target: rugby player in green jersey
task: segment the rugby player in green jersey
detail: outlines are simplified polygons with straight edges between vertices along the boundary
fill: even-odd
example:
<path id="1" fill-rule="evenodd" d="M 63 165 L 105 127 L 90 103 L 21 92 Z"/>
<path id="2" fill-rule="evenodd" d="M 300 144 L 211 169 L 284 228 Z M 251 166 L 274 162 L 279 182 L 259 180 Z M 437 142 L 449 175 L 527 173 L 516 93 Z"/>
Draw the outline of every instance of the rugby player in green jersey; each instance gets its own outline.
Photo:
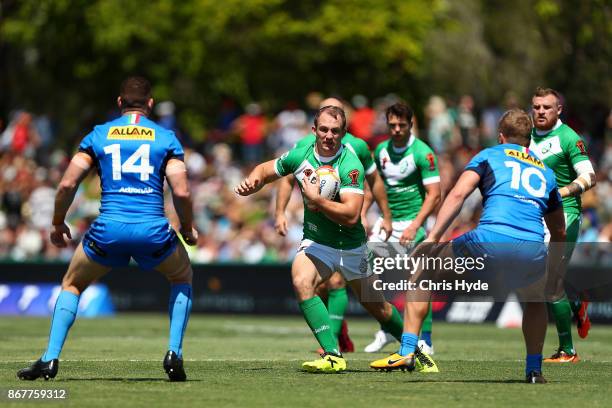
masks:
<path id="1" fill-rule="evenodd" d="M 319 359 L 303 363 L 302 367 L 308 372 L 337 372 L 346 370 L 346 363 L 339 350 L 337 340 L 332 331 L 329 313 L 319 296 L 315 293 L 317 286 L 330 277 L 333 272 L 339 270 L 352 288 L 365 309 L 381 323 L 385 329 L 399 339 L 402 333 L 403 323 L 400 313 L 390 303 L 386 302 L 382 293 L 373 289 L 374 276 L 368 262 L 365 231 L 361 223 L 361 212 L 363 201 L 364 168 L 355 154 L 340 142 L 346 132 L 346 118 L 343 110 L 337 107 L 328 106 L 320 109 L 314 119 L 315 143 L 302 148 L 294 148 L 279 158 L 258 165 L 235 189 L 237 194 L 247 196 L 258 191 L 266 184 L 291 174 L 299 181 L 305 203 L 304 210 L 304 233 L 303 240 L 292 264 L 292 281 L 298 302 L 306 321 L 324 352 Z M 321 166 L 332 167 L 340 179 L 339 191 L 332 200 L 320 196 L 320 182 L 316 172 Z"/>
<path id="2" fill-rule="evenodd" d="M 391 235 L 391 215 L 383 182 L 378 172 L 370 151 L 366 142 L 346 132 L 341 142 L 358 157 L 365 169 L 365 177 L 372 194 L 365 190 L 364 209 L 367 204 L 370 194 L 374 197 L 382 213 L 379 230 L 385 231 L 385 239 Z M 339 342 L 340 352 L 354 352 L 354 346 L 348 335 L 348 329 L 344 317 L 348 303 L 348 298 L 345 279 L 336 271 L 324 285 L 319 286 L 316 293 L 321 297 L 327 300 L 327 306 L 331 321 L 332 330 Z M 290 175 L 279 180 L 276 200 L 275 227 L 278 233 L 284 237 L 287 233 L 287 219 L 285 213 L 295 181 L 294 176 Z M 294 147 L 299 148 L 314 144 L 316 139 L 315 134 L 311 133 L 300 140 Z M 327 106 L 335 106 L 344 110 L 342 103 L 338 98 L 325 98 L 320 104 L 320 108 Z M 362 210 L 362 223 L 367 230 L 365 212 Z"/>
<path id="3" fill-rule="evenodd" d="M 433 151 L 428 145 L 411 134 L 413 111 L 407 104 L 397 103 L 386 109 L 386 117 L 390 138 L 382 142 L 374 149 L 374 161 L 384 181 L 392 216 L 392 234 L 390 241 L 399 242 L 403 245 L 422 243 L 426 235 L 423 226 L 427 218 L 434 210 L 440 200 L 440 180 L 436 157 Z M 432 323 L 431 303 L 428 313 L 424 321 L 418 346 L 427 354 L 432 355 L 434 351 L 431 337 Z M 380 329 L 375 336 L 375 340 L 365 348 L 365 352 L 378 352 L 394 338 Z M 381 220 L 378 220 L 374 227 L 370 242 L 382 242 L 379 232 Z"/>
<path id="4" fill-rule="evenodd" d="M 534 125 L 530 148 L 554 171 L 562 200 L 565 217 L 567 241 L 565 259 L 569 262 L 578 237 L 581 221 L 581 194 L 595 185 L 595 172 L 587 154 L 584 142 L 577 133 L 559 119 L 562 109 L 560 95 L 553 89 L 537 88 L 532 99 L 532 112 Z M 564 292 L 560 290 L 559 299 L 550 304 L 557 328 L 559 340 L 559 349 L 543 362 L 578 362 L 579 359 L 573 344 L 571 331 L 572 310 L 577 318 L 579 335 L 583 338 L 587 336 L 590 324 L 587 312 L 588 302 L 584 301 L 579 303 L 570 302 Z"/>

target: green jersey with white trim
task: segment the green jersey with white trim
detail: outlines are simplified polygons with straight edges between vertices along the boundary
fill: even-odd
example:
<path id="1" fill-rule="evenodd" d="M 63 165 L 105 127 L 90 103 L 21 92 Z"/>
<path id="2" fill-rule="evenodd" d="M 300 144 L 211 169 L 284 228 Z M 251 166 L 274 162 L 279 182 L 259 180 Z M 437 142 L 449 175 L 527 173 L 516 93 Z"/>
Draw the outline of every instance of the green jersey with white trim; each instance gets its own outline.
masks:
<path id="1" fill-rule="evenodd" d="M 589 159 L 584 142 L 580 136 L 571 128 L 559 120 L 550 132 L 543 134 L 538 134 L 535 128 L 532 129 L 530 149 L 534 151 L 546 165 L 554 171 L 557 183 L 559 188 L 566 186 L 578 177 L 574 166 L 578 163 Z M 581 200 L 580 196 L 575 197 L 569 196 L 563 198 L 563 204 L 564 212 L 568 213 L 581 214 Z"/>
<path id="2" fill-rule="evenodd" d="M 374 151 L 374 159 L 377 167 L 384 181 L 393 220 L 411 220 L 415 218 L 422 206 L 426 194 L 425 185 L 440 182 L 437 158 L 432 150 L 427 144 L 411 135 L 406 147 L 398 149 L 394 147 L 391 139 L 381 142 Z"/>
<path id="3" fill-rule="evenodd" d="M 317 154 L 314 143 L 303 147 L 296 147 L 284 154 L 274 162 L 277 175 L 282 176 L 293 174 L 300 185 L 304 177 L 308 178 L 320 167 L 325 165 L 333 167 L 340 179 L 340 187 L 339 192 L 333 200 L 340 202 L 340 195 L 344 193 L 354 193 L 363 194 L 364 176 L 364 168 L 356 154 L 342 144 L 336 155 L 332 157 L 323 157 Z M 360 220 L 356 225 L 349 227 L 338 224 L 331 220 L 319 210 L 310 210 L 304 198 L 304 217 L 303 238 L 311 240 L 320 244 L 339 249 L 352 249 L 363 245 L 366 241 L 365 231 Z"/>
<path id="4" fill-rule="evenodd" d="M 369 175 L 376 170 L 376 166 L 373 160 L 369 147 L 365 141 L 349 133 L 346 133 L 341 142 L 355 153 L 363 165 L 366 175 Z M 294 148 L 307 146 L 315 143 L 316 139 L 315 135 L 311 133 L 303 138 L 295 144 Z"/>

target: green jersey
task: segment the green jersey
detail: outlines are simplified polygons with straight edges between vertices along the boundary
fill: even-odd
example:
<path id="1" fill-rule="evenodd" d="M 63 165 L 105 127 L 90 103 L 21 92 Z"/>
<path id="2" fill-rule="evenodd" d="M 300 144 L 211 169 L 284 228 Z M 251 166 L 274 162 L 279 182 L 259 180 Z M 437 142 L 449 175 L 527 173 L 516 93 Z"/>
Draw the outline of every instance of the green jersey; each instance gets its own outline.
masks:
<path id="1" fill-rule="evenodd" d="M 346 145 L 360 160 L 364 168 L 366 175 L 369 175 L 377 169 L 372 157 L 371 153 L 367 144 L 364 140 L 360 139 L 349 133 L 346 133 L 341 142 Z M 314 144 L 316 140 L 316 136 L 311 133 L 303 138 L 295 144 L 294 148 L 301 147 Z"/>
<path id="2" fill-rule="evenodd" d="M 301 147 L 295 147 L 283 155 L 275 161 L 275 170 L 278 176 L 293 174 L 300 184 L 304 177 L 308 178 L 320 167 L 324 165 L 333 166 L 340 179 L 340 189 L 333 201 L 339 201 L 339 195 L 346 192 L 363 194 L 364 176 L 364 168 L 359 159 L 351 150 L 342 145 L 336 155 L 332 157 L 322 157 L 317 154 L 314 143 Z M 321 211 L 309 209 L 304 201 L 304 217 L 303 238 L 311 240 L 320 244 L 339 249 L 352 249 L 363 245 L 366 241 L 365 231 L 360 221 L 356 225 L 349 227 L 338 224 L 328 218 Z"/>
<path id="3" fill-rule="evenodd" d="M 553 129 L 547 133 L 543 134 L 537 134 L 535 127 L 532 131 L 532 139 L 530 147 L 540 158 L 549 167 L 554 171 L 557 183 L 559 188 L 566 186 L 578 177 L 575 168 L 576 164 L 589 159 L 586 150 L 585 145 L 581 137 L 568 126 L 559 120 Z M 563 197 L 563 204 L 564 212 L 568 213 L 581 214 L 581 200 L 580 196 L 576 197 Z"/>
<path id="4" fill-rule="evenodd" d="M 426 193 L 424 185 L 440 182 L 437 159 L 433 151 L 427 144 L 411 135 L 405 147 L 401 148 L 394 147 L 391 139 L 384 141 L 377 146 L 374 152 L 374 159 L 377 167 L 384 181 L 393 220 L 411 220 L 415 218 L 422 206 Z"/>

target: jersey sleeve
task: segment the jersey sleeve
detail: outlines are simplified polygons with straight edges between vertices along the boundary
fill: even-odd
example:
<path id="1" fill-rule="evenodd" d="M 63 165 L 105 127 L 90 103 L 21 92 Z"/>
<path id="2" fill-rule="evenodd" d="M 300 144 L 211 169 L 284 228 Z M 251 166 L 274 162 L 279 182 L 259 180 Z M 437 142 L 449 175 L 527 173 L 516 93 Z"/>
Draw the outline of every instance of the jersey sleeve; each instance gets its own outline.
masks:
<path id="1" fill-rule="evenodd" d="M 475 172 L 482 178 L 485 174 L 487 170 L 488 165 L 487 160 L 488 156 L 486 150 L 483 150 L 471 159 L 469 163 L 466 166 L 464 170 L 470 170 Z"/>
<path id="2" fill-rule="evenodd" d="M 565 138 L 565 144 L 564 149 L 572 165 L 574 165 L 578 163 L 589 159 L 585 144 L 583 140 L 579 135 L 573 132 Z"/>
<path id="3" fill-rule="evenodd" d="M 296 147 L 283 154 L 282 156 L 276 159 L 274 163 L 274 167 L 276 174 L 280 177 L 286 176 L 293 173 L 299 166 L 305 156 L 305 148 L 298 148 Z"/>
<path id="4" fill-rule="evenodd" d="M 416 163 L 420 171 L 421 176 L 423 185 L 426 185 L 440 182 L 439 170 L 438 165 L 438 160 L 432 149 L 424 143 L 422 143 L 419 148 L 418 154 L 416 156 Z"/>
<path id="5" fill-rule="evenodd" d="M 344 192 L 363 194 L 365 173 L 362 163 L 353 155 L 354 159 L 342 164 L 338 170 L 340 178 L 340 195 Z"/>
<path id="6" fill-rule="evenodd" d="M 184 151 L 182 146 L 175 134 L 172 131 L 171 135 L 169 147 L 168 152 L 168 159 L 174 158 L 175 159 L 183 160 L 184 158 Z"/>
<path id="7" fill-rule="evenodd" d="M 92 159 L 96 159 L 96 155 L 95 154 L 93 145 L 94 131 L 92 131 L 84 137 L 79 145 L 78 150 L 80 152 L 82 152 L 88 154 Z"/>

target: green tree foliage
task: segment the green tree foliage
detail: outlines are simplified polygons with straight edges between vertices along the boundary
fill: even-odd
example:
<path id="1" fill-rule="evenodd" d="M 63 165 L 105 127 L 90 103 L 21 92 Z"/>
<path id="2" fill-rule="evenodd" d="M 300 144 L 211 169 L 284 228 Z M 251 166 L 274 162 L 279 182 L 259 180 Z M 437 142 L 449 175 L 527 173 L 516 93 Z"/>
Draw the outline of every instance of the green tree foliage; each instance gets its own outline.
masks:
<path id="1" fill-rule="evenodd" d="M 150 0 L 6 0 L 0 3 L 0 70 L 0 111 L 22 106 L 68 118 L 74 131 L 113 107 L 119 81 L 128 74 L 139 73 L 150 77 L 157 100 L 173 99 L 193 128 L 211 127 L 222 96 L 229 96 L 244 104 L 250 100 L 264 100 L 275 110 L 288 100 L 301 101 L 306 92 L 317 90 L 349 96 L 357 92 L 375 97 L 393 91 L 418 106 L 433 92 L 451 96 L 470 92 L 481 102 L 500 99 L 510 89 L 524 99 L 539 83 L 559 88 L 585 109 L 592 100 L 609 104 L 611 91 L 609 64 L 612 59 L 612 21 L 609 3 L 604 0 L 519 0 L 512 2 L 497 0 L 415 0 L 391 1 L 369 0 L 221 0 Z"/>

